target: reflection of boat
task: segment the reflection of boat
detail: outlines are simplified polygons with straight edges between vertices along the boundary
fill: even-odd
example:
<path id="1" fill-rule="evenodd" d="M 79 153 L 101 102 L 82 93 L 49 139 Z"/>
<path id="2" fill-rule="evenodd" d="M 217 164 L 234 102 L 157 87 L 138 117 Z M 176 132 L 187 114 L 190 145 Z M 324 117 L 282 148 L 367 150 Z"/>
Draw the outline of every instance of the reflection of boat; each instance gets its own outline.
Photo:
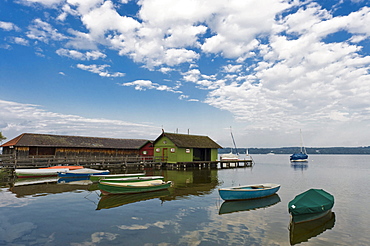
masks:
<path id="1" fill-rule="evenodd" d="M 278 184 L 256 184 L 252 185 L 240 186 L 235 187 L 225 188 L 221 188 L 219 189 L 219 193 L 222 199 L 227 200 L 237 200 L 252 199 L 266 197 L 274 194 L 280 189 L 280 185 Z"/>
<path id="2" fill-rule="evenodd" d="M 138 177 L 145 176 L 145 173 L 135 173 L 131 174 L 111 174 L 101 175 L 99 174 L 90 176 L 90 180 L 94 182 L 97 182 L 102 179 L 114 179 L 123 178 Z"/>
<path id="3" fill-rule="evenodd" d="M 109 180 L 106 181 L 102 180 L 99 183 L 99 188 L 101 191 L 103 195 L 114 194 L 118 194 L 137 193 L 154 191 L 159 190 L 168 189 L 171 185 L 171 181 L 166 182 L 162 180 L 143 181 L 139 182 L 121 183 L 110 183 Z"/>
<path id="4" fill-rule="evenodd" d="M 256 209 L 269 207 L 278 203 L 281 201 L 279 196 L 275 193 L 274 195 L 267 197 L 259 199 L 255 199 L 238 201 L 224 201 L 219 210 L 219 214 L 224 214 L 236 212 L 254 210 Z"/>
<path id="5" fill-rule="evenodd" d="M 291 165 L 292 168 L 296 170 L 304 170 L 308 168 L 308 166 L 307 162 L 297 162 L 299 163 L 295 162 L 292 162 Z"/>
<path id="6" fill-rule="evenodd" d="M 59 178 L 57 182 L 58 184 L 62 184 L 79 185 L 88 185 L 92 184 L 92 181 L 88 178 L 90 177 L 72 177 L 70 178 Z"/>
<path id="7" fill-rule="evenodd" d="M 20 179 L 16 179 L 14 183 L 14 186 L 32 185 L 36 184 L 49 183 L 56 183 L 57 181 L 57 177 L 46 177 L 42 178 L 32 178 L 26 179 L 24 178 Z"/>
<path id="8" fill-rule="evenodd" d="M 300 131 L 301 143 L 300 152 L 298 153 L 294 153 L 294 154 L 290 156 L 290 161 L 295 162 L 307 162 L 308 158 L 308 157 L 305 147 L 303 145 L 303 140 L 301 130 Z"/>
<path id="9" fill-rule="evenodd" d="M 62 172 L 58 172 L 58 176 L 61 177 L 88 177 L 91 175 L 102 175 L 109 174 L 109 170 L 99 170 L 87 168 L 81 168 L 83 169 L 71 170 L 70 170 Z"/>
<path id="10" fill-rule="evenodd" d="M 289 212 L 292 216 L 292 220 L 294 223 L 298 223 L 302 222 L 316 219 L 325 216 L 332 208 L 334 204 L 334 198 L 331 194 L 321 189 L 310 189 L 296 196 L 293 200 L 288 203 L 288 208 Z"/>
<path id="11" fill-rule="evenodd" d="M 315 237 L 320 234 L 329 229 L 333 228 L 335 224 L 335 216 L 334 212 L 329 211 L 331 212 L 326 213 L 326 215 L 320 218 L 308 221 L 309 222 L 297 223 L 291 222 L 289 227 L 290 235 L 290 241 L 291 245 L 294 245 L 303 242 L 308 241 L 310 238 Z"/>
<path id="12" fill-rule="evenodd" d="M 16 176 L 19 178 L 29 178 L 44 177 L 48 177 L 57 176 L 58 174 L 58 172 L 66 172 L 70 170 L 66 168 L 59 168 L 57 169 L 15 169 Z"/>
<path id="13" fill-rule="evenodd" d="M 112 195 L 102 196 L 100 199 L 96 209 L 98 210 L 103 209 L 107 209 L 117 207 L 128 204 L 152 199 L 156 198 L 165 197 L 171 194 L 170 193 L 166 188 L 166 190 L 162 190 L 150 192 L 140 193 L 130 194 L 116 195 Z"/>
<path id="14" fill-rule="evenodd" d="M 100 180 L 104 182 L 104 181 L 112 183 L 120 183 L 137 182 L 147 181 L 156 180 L 164 180 L 164 177 L 162 176 L 145 176 L 143 177 L 135 177 L 127 178 L 109 179 L 102 179 Z"/>

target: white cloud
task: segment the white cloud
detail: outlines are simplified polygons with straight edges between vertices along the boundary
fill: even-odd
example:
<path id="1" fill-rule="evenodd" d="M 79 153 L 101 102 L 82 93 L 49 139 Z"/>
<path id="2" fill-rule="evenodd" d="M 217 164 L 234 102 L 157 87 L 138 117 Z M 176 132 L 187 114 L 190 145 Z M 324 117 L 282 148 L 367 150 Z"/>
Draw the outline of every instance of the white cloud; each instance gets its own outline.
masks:
<path id="1" fill-rule="evenodd" d="M 124 83 L 120 84 L 123 86 L 132 86 L 136 89 L 134 90 L 144 91 L 148 89 L 154 89 L 160 91 L 166 91 L 176 93 L 182 93 L 182 92 L 177 90 L 178 88 L 178 86 L 171 87 L 166 85 L 161 85 L 148 80 L 136 80 L 136 81 Z"/>
<path id="2" fill-rule="evenodd" d="M 29 31 L 27 33 L 27 37 L 31 39 L 34 39 L 47 43 L 51 40 L 56 41 L 60 41 L 68 38 L 62 34 L 58 32 L 58 30 L 52 27 L 49 23 L 45 22 L 40 19 L 36 19 L 32 22 L 34 23 L 29 27 Z"/>
<path id="3" fill-rule="evenodd" d="M 20 28 L 15 25 L 14 23 L 8 22 L 0 21 L 0 28 L 6 31 L 10 31 L 14 30 L 16 31 L 20 31 Z"/>
<path id="4" fill-rule="evenodd" d="M 102 77 L 121 77 L 125 76 L 125 74 L 120 72 L 110 73 L 107 70 L 106 72 L 106 68 L 108 68 L 111 66 L 106 64 L 104 65 L 97 65 L 95 64 L 91 65 L 77 64 L 77 68 L 91 72 L 97 74 Z"/>
<path id="5" fill-rule="evenodd" d="M 67 115 L 48 111 L 37 105 L 29 104 L 24 104 L 8 101 L 0 100 L 0 130 L 9 140 L 14 137 L 22 133 L 27 132 L 49 134 L 74 135 L 81 136 L 91 136 L 92 133 L 94 137 L 130 138 L 135 138 L 154 139 L 160 131 L 160 127 L 156 127 L 146 124 L 141 124 L 117 120 L 113 120 L 98 118 L 87 118 L 75 115 Z"/>
<path id="6" fill-rule="evenodd" d="M 106 55 L 99 51 L 88 51 L 84 53 L 80 52 L 76 50 L 70 50 L 62 48 L 56 51 L 57 54 L 61 56 L 65 56 L 73 59 L 80 60 L 96 60 L 102 58 L 106 58 Z"/>

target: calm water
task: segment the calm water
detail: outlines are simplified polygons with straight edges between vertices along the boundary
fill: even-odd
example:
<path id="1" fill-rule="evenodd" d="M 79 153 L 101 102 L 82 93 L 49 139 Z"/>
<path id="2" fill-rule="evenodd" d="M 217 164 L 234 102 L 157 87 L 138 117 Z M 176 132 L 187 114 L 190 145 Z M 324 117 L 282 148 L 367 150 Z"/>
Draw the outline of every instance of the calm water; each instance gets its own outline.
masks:
<path id="1" fill-rule="evenodd" d="M 369 210 L 370 198 L 368 189 L 370 182 L 370 156 L 311 155 L 307 166 L 292 166 L 287 155 L 253 155 L 256 165 L 252 168 L 244 168 L 221 170 L 190 170 L 184 171 L 162 170 L 146 170 L 149 174 L 165 176 L 167 180 L 174 180 L 174 186 L 170 190 L 139 195 L 101 197 L 96 185 L 85 185 L 69 183 L 45 183 L 30 185 L 22 185 L 18 182 L 11 188 L 12 184 L 1 184 L 0 201 L 0 245 L 162 245 L 290 245 L 289 215 L 287 211 L 287 204 L 296 195 L 310 188 L 322 188 L 335 196 L 334 215 L 330 221 L 310 226 L 297 234 L 296 240 L 307 240 L 299 245 L 370 245 L 370 214 Z M 281 188 L 276 196 L 256 202 L 223 203 L 218 194 L 217 188 L 238 185 L 264 182 L 281 183 Z M 247 210 L 254 207 L 263 207 L 252 210 Z"/>

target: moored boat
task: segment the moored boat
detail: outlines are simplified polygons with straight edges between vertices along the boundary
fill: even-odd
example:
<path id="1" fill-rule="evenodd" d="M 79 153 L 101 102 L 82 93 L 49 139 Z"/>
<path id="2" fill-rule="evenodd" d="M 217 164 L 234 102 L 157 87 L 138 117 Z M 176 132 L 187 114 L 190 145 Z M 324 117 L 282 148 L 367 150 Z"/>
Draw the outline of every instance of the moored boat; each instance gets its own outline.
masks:
<path id="1" fill-rule="evenodd" d="M 61 177 L 87 177 L 91 175 L 105 175 L 110 173 L 109 170 L 99 170 L 87 168 L 84 168 L 75 170 L 70 170 L 59 172 L 58 171 L 58 176 Z"/>
<path id="2" fill-rule="evenodd" d="M 334 196 L 327 192 L 321 189 L 310 189 L 296 196 L 293 200 L 288 203 L 288 208 L 289 212 L 292 216 L 292 222 L 299 223 L 318 219 L 327 215 L 331 210 L 334 205 Z"/>
<path id="3" fill-rule="evenodd" d="M 303 144 L 303 142 L 302 133 L 300 129 L 301 144 L 300 151 L 299 153 L 295 153 L 290 156 L 290 161 L 293 162 L 307 162 L 308 160 L 308 156 L 305 148 Z"/>
<path id="4" fill-rule="evenodd" d="M 222 199 L 227 201 L 232 200 L 240 200 L 253 199 L 265 197 L 270 196 L 274 194 L 280 189 L 280 185 L 278 184 L 264 183 L 266 184 L 257 184 L 251 185 L 241 186 L 226 188 L 221 188 L 219 189 L 219 193 Z"/>
<path id="5" fill-rule="evenodd" d="M 94 182 L 97 182 L 102 179 L 116 179 L 123 178 L 140 177 L 145 176 L 145 173 L 135 173 L 131 174 L 104 174 L 106 175 L 100 174 L 90 176 L 90 180 Z"/>
<path id="6" fill-rule="evenodd" d="M 50 177 L 57 176 L 58 174 L 58 172 L 66 172 L 70 170 L 66 168 L 60 168 L 58 169 L 15 169 L 15 173 L 18 178 L 29 178 L 46 177 Z"/>
<path id="7" fill-rule="evenodd" d="M 116 194 L 124 194 L 135 193 L 148 192 L 152 191 L 168 189 L 171 186 L 172 182 L 170 181 L 164 182 L 166 181 L 161 180 L 143 181 L 139 182 L 119 183 L 115 183 L 107 181 L 101 180 L 99 183 L 99 188 L 103 195 Z"/>
<path id="8" fill-rule="evenodd" d="M 101 179 L 100 181 L 106 182 L 117 183 L 121 183 L 138 182 L 146 181 L 159 180 L 164 180 L 164 177 L 162 176 L 144 176 L 142 177 L 136 177 L 124 178 L 110 179 L 112 178 L 106 179 Z"/>

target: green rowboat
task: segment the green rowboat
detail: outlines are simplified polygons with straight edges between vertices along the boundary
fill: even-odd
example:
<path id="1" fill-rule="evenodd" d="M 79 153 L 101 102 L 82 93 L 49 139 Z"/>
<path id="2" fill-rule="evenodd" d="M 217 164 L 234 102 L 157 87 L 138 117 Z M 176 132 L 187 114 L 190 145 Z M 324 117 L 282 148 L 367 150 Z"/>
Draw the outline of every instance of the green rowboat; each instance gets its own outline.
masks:
<path id="1" fill-rule="evenodd" d="M 136 177 L 124 178 L 106 179 L 102 179 L 98 182 L 104 182 L 117 183 L 121 183 L 138 182 L 146 181 L 159 180 L 164 180 L 164 177 L 162 176 L 144 176 L 142 177 Z"/>
<path id="2" fill-rule="evenodd" d="M 152 191 L 168 189 L 171 186 L 172 182 L 170 181 L 157 180 L 145 181 L 137 182 L 121 183 L 117 183 L 109 182 L 109 180 L 105 181 L 100 181 L 98 186 L 100 190 L 103 195 L 116 194 L 126 194 L 135 193 L 148 192 Z"/>
<path id="3" fill-rule="evenodd" d="M 145 176 L 145 173 L 134 173 L 132 174 L 114 174 L 98 175 L 94 175 L 90 176 L 90 180 L 94 182 L 99 182 L 99 180 L 104 179 L 114 179 L 125 178 L 140 177 Z"/>

